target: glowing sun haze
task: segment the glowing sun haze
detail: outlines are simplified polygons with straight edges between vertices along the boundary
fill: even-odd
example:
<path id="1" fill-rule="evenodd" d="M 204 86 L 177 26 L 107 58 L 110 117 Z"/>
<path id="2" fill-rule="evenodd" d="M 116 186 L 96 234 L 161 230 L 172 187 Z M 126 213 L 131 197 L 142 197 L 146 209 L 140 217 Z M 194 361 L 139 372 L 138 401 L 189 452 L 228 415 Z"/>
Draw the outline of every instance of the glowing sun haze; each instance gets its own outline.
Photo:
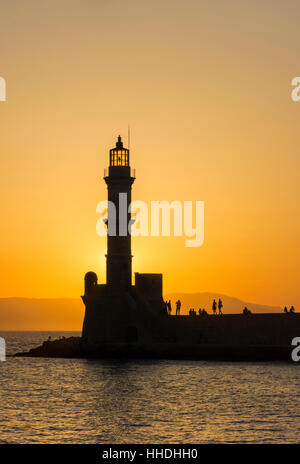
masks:
<path id="1" fill-rule="evenodd" d="M 96 204 L 107 197 L 102 171 L 108 164 L 108 150 L 115 145 L 116 137 L 120 132 L 126 145 L 128 122 L 132 127 L 131 148 L 131 165 L 136 168 L 137 178 L 133 187 L 133 200 L 203 200 L 205 204 L 205 242 L 201 248 L 185 248 L 183 238 L 133 238 L 133 270 L 141 272 L 164 272 L 164 293 L 214 291 L 251 301 L 273 305 L 293 305 L 300 310 L 299 283 L 299 208 L 300 186 L 299 177 L 300 105 L 291 100 L 291 79 L 300 74 L 299 59 L 300 53 L 299 2 L 271 0 L 233 1 L 159 0 L 85 0 L 28 0 L 24 3 L 1 1 L 1 74 L 7 82 L 7 101 L 0 103 L 1 196 L 2 200 L 0 296 L 51 297 L 77 297 L 83 293 L 83 275 L 93 269 L 104 282 L 106 239 L 96 235 Z"/>

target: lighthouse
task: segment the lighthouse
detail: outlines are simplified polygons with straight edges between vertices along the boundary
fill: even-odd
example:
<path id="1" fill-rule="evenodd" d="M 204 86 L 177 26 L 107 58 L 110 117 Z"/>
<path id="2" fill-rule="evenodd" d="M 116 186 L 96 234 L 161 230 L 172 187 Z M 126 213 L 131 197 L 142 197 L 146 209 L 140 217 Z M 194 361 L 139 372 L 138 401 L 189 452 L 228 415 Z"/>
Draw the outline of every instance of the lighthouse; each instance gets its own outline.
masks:
<path id="1" fill-rule="evenodd" d="M 128 148 L 124 148 L 121 136 L 118 137 L 115 148 L 112 148 L 109 153 L 109 162 L 108 175 L 103 176 L 107 185 L 109 206 L 108 211 L 107 226 L 108 230 L 107 237 L 106 276 L 107 286 L 110 291 L 115 291 L 130 290 L 132 283 L 132 265 L 131 242 L 130 228 L 131 222 L 131 214 L 129 211 L 129 206 L 131 202 L 131 195 L 132 185 L 135 179 L 135 175 L 130 166 L 130 152 Z"/>
<path id="2" fill-rule="evenodd" d="M 135 180 L 135 172 L 130 166 L 130 154 L 129 149 L 124 147 L 121 136 L 118 136 L 115 147 L 109 150 L 109 168 L 105 169 L 104 180 L 107 186 L 108 200 L 108 214 L 105 221 L 107 228 L 106 279 L 106 283 L 99 282 L 97 274 L 92 271 L 86 273 L 84 279 L 84 294 L 82 298 L 85 308 L 85 313 L 82 331 L 82 338 L 83 348 L 86 352 L 96 354 L 119 350 L 124 354 L 134 346 L 138 347 L 142 345 L 166 340 L 168 330 L 165 325 L 168 319 L 162 295 L 162 274 L 135 272 L 135 281 L 133 286 L 132 279 L 132 257 L 130 228 L 133 221 L 130 210 L 132 186 Z"/>

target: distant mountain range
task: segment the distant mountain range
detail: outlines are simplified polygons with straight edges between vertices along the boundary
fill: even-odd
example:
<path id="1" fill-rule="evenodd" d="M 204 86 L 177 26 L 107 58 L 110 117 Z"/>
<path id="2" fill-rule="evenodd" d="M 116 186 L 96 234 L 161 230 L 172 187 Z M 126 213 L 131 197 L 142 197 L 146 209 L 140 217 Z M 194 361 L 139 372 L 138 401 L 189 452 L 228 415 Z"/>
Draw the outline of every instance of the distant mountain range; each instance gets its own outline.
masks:
<path id="1" fill-rule="evenodd" d="M 84 314 L 84 305 L 80 298 L 44 298 L 40 299 L 30 298 L 0 298 L 0 331 L 11 330 L 44 330 L 48 331 L 53 330 L 72 331 L 81 330 Z M 190 308 L 194 308 L 197 312 L 199 307 L 204 308 L 210 313 L 213 299 L 221 298 L 223 302 L 223 313 L 241 313 L 245 305 L 254 313 L 271 313 L 283 311 L 280 307 L 269 306 L 245 302 L 239 299 L 216 293 L 206 293 L 173 293 L 164 295 L 164 299 L 171 299 L 173 314 L 175 310 L 175 303 L 179 298 L 182 303 L 182 309 L 181 314 L 187 314 Z"/>
<path id="2" fill-rule="evenodd" d="M 0 298 L 0 330 L 53 330 L 68 330 L 72 331 L 81 330 L 84 314 L 84 305 L 80 298 L 44 298 L 40 299 L 30 298 Z"/>
<path id="3" fill-rule="evenodd" d="M 199 308 L 205 308 L 208 313 L 212 313 L 212 305 L 214 298 L 218 303 L 218 299 L 221 298 L 223 305 L 222 313 L 241 313 L 245 306 L 254 313 L 272 313 L 281 312 L 284 310 L 277 306 L 270 306 L 246 302 L 237 298 L 228 296 L 223 294 L 204 292 L 202 293 L 171 293 L 163 296 L 167 300 L 171 299 L 172 307 L 172 312 L 175 312 L 175 303 L 179 298 L 182 303 L 182 314 L 187 314 L 190 308 L 194 308 L 197 313 Z"/>

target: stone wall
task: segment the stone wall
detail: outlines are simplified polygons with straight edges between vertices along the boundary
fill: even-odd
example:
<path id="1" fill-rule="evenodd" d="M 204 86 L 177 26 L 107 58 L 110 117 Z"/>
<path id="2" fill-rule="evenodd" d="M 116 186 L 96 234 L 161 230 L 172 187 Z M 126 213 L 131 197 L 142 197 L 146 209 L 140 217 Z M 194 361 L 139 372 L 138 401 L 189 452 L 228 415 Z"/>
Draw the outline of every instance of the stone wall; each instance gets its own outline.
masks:
<path id="1" fill-rule="evenodd" d="M 191 316 L 169 316 L 170 330 L 174 337 L 174 341 L 183 343 L 210 344 L 243 345 L 264 345 L 291 346 L 291 340 L 295 337 L 300 336 L 300 314 L 272 314 L 254 314 L 246 315 L 240 314 Z"/>

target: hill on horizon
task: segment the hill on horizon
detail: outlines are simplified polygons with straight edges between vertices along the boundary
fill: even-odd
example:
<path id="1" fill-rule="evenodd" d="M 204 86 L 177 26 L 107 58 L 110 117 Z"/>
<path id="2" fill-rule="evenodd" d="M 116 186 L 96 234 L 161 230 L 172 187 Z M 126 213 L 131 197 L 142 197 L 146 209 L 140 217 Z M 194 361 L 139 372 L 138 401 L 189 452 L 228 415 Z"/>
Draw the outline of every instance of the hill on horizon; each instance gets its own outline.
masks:
<path id="1" fill-rule="evenodd" d="M 0 330 L 3 331 L 9 330 L 14 331 L 81 331 L 84 315 L 84 305 L 80 298 L 32 298 L 12 297 L 10 298 L 0 298 Z M 254 313 L 267 313 L 282 312 L 282 308 L 278 307 L 249 303 L 236 298 L 221 294 L 205 292 L 199 293 L 178 293 L 180 292 L 163 295 L 166 300 L 171 299 L 173 315 L 175 311 L 175 303 L 178 298 L 182 301 L 182 307 L 181 314 L 188 314 L 189 309 L 194 308 L 197 312 L 199 307 L 204 308 L 210 313 L 213 299 L 221 298 L 223 302 L 223 313 L 241 313 L 245 305 Z"/>
<path id="2" fill-rule="evenodd" d="M 218 299 L 221 298 L 223 305 L 222 313 L 242 313 L 245 306 L 254 313 L 274 313 L 283 311 L 281 307 L 277 306 L 264 305 L 260 304 L 247 302 L 237 298 L 218 293 L 207 292 L 195 293 L 181 293 L 176 293 L 165 294 L 165 299 L 171 299 L 172 309 L 173 314 L 175 311 L 175 303 L 179 298 L 182 303 L 182 307 L 181 314 L 188 314 L 189 309 L 193 307 L 197 313 L 199 308 L 205 308 L 208 313 L 212 313 L 212 305 L 214 298 L 218 303 Z"/>
<path id="3" fill-rule="evenodd" d="M 0 298 L 0 330 L 32 331 L 76 331 L 81 330 L 84 316 L 84 304 L 80 298 L 31 298 L 14 297 L 10 298 Z"/>

